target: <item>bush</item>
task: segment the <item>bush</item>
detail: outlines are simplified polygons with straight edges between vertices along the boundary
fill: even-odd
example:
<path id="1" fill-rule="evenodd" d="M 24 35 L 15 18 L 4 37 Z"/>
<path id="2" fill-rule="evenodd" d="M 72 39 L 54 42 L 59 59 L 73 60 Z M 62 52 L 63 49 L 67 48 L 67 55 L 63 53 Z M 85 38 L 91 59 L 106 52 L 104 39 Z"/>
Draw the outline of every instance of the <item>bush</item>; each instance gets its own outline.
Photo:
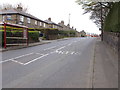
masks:
<path id="1" fill-rule="evenodd" d="M 67 31 L 61 30 L 59 30 L 59 33 L 60 37 L 64 38 L 65 37 L 75 37 L 76 35 L 76 31 L 70 30 L 65 30 Z"/>
<path id="2" fill-rule="evenodd" d="M 29 42 L 33 41 L 31 42 L 38 42 L 39 40 L 39 32 L 37 31 L 29 31 L 28 34 L 29 38 Z M 31 40 L 31 41 L 30 41 L 30 40 Z"/>
<path id="3" fill-rule="evenodd" d="M 70 30 L 69 33 L 70 33 L 70 37 L 75 37 L 76 35 L 76 31 Z"/>
<path id="4" fill-rule="evenodd" d="M 3 47 L 4 43 L 4 30 L 0 30 L 0 47 Z M 10 36 L 11 34 L 11 32 L 10 31 L 6 31 L 6 36 Z M 7 43 L 10 43 L 10 39 L 6 38 L 8 39 L 6 39 Z"/>
<path id="5" fill-rule="evenodd" d="M 29 41 L 30 40 L 33 42 L 38 42 L 39 40 L 39 32 L 37 31 L 29 31 L 28 34 Z M 23 36 L 23 32 L 19 31 L 20 32 L 16 31 L 8 31 L 7 29 L 6 34 L 7 37 L 13 37 L 11 36 L 18 37 L 22 37 Z M 4 30 L 0 30 L 0 47 L 3 47 L 4 45 Z M 11 39 L 6 38 L 8 39 L 6 39 L 7 43 L 11 44 L 9 43 L 19 43 L 17 42 L 21 43 L 24 41 L 22 40 L 16 40 L 18 41 Z"/>

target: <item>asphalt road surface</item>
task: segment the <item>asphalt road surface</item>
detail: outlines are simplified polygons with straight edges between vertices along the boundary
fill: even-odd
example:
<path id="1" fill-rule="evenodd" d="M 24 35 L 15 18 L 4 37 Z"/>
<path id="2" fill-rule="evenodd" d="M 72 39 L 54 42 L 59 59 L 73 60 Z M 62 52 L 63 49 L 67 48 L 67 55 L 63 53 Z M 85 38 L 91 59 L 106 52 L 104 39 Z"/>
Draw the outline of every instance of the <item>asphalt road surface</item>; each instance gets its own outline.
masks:
<path id="1" fill-rule="evenodd" d="M 97 38 L 84 37 L 86 38 L 71 38 L 67 40 L 55 41 L 51 43 L 47 44 L 30 47 L 16 50 L 7 51 L 2 53 L 2 60 L 0 63 L 2 63 L 2 84 L 3 88 L 87 88 L 91 87 L 92 83 L 91 82 L 92 66 L 92 62 L 94 58 L 94 50 L 96 39 Z"/>

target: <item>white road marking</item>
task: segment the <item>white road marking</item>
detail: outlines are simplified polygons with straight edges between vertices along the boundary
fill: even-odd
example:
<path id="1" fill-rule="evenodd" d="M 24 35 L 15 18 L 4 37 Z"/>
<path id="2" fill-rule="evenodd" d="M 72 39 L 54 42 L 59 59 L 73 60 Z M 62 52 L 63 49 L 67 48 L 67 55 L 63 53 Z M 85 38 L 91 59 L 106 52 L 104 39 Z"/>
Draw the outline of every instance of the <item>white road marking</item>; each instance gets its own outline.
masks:
<path id="1" fill-rule="evenodd" d="M 67 46 L 63 46 L 63 47 L 57 49 L 56 51 L 58 51 L 66 47 Z"/>
<path id="2" fill-rule="evenodd" d="M 24 64 L 25 65 L 27 65 L 36 61 L 39 59 L 40 59 L 49 55 L 50 54 L 44 54 L 46 55 L 41 56 L 30 61 Z"/>
<path id="3" fill-rule="evenodd" d="M 17 59 L 23 57 L 28 56 L 34 53 L 30 53 L 28 54 L 22 55 L 11 59 Z"/>
<path id="4" fill-rule="evenodd" d="M 57 53 L 60 52 L 56 50 L 55 52 Z"/>
<path id="5" fill-rule="evenodd" d="M 57 46 L 54 46 L 49 48 L 43 49 L 45 50 L 43 51 L 48 50 L 55 48 Z"/>
<path id="6" fill-rule="evenodd" d="M 59 51 L 59 54 L 64 54 L 64 51 Z"/>
<path id="7" fill-rule="evenodd" d="M 13 60 L 11 59 L 7 59 L 9 60 L 0 61 L 0 63 L 2 63 L 7 62 Z"/>
<path id="8" fill-rule="evenodd" d="M 54 52 L 60 54 L 73 55 L 81 55 L 81 53 L 73 51 L 56 51 Z"/>
<path id="9" fill-rule="evenodd" d="M 68 54 L 69 52 L 68 51 L 64 54 Z"/>
<path id="10" fill-rule="evenodd" d="M 28 54 L 22 55 L 17 57 L 5 60 L 0 62 L 1 63 L 3 63 L 14 60 L 15 59 L 16 59 L 27 56 L 32 54 L 34 53 L 30 53 Z"/>
<path id="11" fill-rule="evenodd" d="M 33 53 L 31 53 L 23 55 L 13 58 L 2 61 L 0 63 L 9 62 L 7 61 L 12 61 L 23 65 L 27 65 L 33 62 L 37 61 L 37 60 L 47 56 L 50 54 L 57 52 L 58 54 L 58 52 L 62 54 L 65 52 L 60 51 L 62 52 L 57 51 L 60 50 L 66 47 L 67 46 L 62 46 L 64 47 L 61 47 L 52 52 L 51 52 L 47 54 Z M 16 59 L 27 56 L 31 55 L 32 54 L 38 54 L 43 55 L 30 61 L 26 63 L 24 63 L 14 60 Z M 51 49 L 56 47 L 55 45 L 54 47 L 48 48 L 45 50 Z"/>
<path id="12" fill-rule="evenodd" d="M 74 54 L 76 52 L 71 52 L 71 54 Z"/>
<path id="13" fill-rule="evenodd" d="M 24 63 L 14 60 L 10 60 L 17 63 L 18 63 L 22 65 L 24 65 Z"/>
<path id="14" fill-rule="evenodd" d="M 45 54 L 38 53 L 34 53 L 39 55 L 43 55 Z"/>

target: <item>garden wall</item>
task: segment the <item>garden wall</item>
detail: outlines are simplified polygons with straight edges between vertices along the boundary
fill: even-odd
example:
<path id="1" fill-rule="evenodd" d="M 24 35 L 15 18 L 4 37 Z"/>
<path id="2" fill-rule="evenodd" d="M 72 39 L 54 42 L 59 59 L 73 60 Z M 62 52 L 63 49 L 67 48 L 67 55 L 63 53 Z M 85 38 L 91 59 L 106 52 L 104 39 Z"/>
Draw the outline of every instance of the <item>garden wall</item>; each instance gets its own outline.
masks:
<path id="1" fill-rule="evenodd" d="M 104 32 L 103 37 L 103 41 L 107 43 L 114 51 L 114 52 L 118 53 L 118 50 L 120 47 L 119 48 L 120 43 L 119 45 L 120 41 L 119 43 L 120 33 L 108 32 Z"/>

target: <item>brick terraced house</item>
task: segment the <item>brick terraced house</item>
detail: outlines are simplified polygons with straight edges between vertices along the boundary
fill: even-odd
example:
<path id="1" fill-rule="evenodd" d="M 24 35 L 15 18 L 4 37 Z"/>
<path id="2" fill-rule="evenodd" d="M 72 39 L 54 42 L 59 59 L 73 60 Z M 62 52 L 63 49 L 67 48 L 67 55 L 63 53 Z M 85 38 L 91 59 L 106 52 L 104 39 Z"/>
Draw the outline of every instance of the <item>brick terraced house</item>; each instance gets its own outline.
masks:
<path id="1" fill-rule="evenodd" d="M 18 5 L 17 9 L 12 9 L 4 10 L 0 11 L 0 20 L 1 18 L 0 22 L 4 22 L 9 23 L 22 25 L 26 26 L 30 28 L 45 28 L 45 26 L 46 22 L 43 21 L 34 16 L 23 11 L 22 12 L 22 7 L 19 7 Z"/>
<path id="2" fill-rule="evenodd" d="M 62 30 L 63 28 L 61 25 L 57 24 L 52 21 L 51 22 L 51 18 L 48 18 L 48 20 L 43 21 L 46 22 L 45 27 L 48 28 L 55 28 L 59 30 Z"/>
<path id="3" fill-rule="evenodd" d="M 61 21 L 61 22 L 57 24 L 52 21 L 51 22 L 51 18 L 47 18 L 49 19 L 44 21 L 34 16 L 23 11 L 23 8 L 18 5 L 17 9 L 10 9 L 4 10 L 0 10 L 0 23 L 4 22 L 13 24 L 17 24 L 27 26 L 29 28 L 35 29 L 44 28 L 54 28 L 60 30 L 74 30 L 76 29 L 70 28 L 70 27 L 69 23 L 68 25 L 64 25 L 64 21 Z"/>

